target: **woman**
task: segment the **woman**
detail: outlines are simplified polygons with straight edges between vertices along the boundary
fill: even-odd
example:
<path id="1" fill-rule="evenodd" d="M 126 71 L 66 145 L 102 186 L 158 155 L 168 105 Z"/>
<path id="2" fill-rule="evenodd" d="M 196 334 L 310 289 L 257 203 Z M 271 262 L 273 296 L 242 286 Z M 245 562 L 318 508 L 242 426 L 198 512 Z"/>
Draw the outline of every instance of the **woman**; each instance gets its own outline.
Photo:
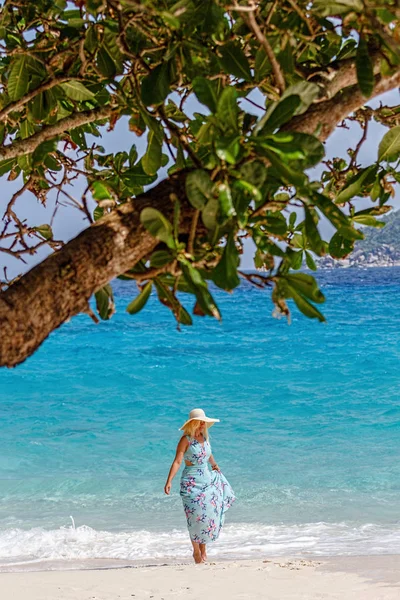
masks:
<path id="1" fill-rule="evenodd" d="M 180 486 L 180 494 L 182 498 L 190 537 L 193 547 L 193 556 L 196 563 L 205 562 L 207 557 L 206 552 L 206 544 L 217 539 L 223 524 L 226 510 L 231 506 L 235 499 L 233 491 L 228 482 L 221 472 L 211 452 L 208 436 L 208 428 L 220 420 L 207 417 L 202 409 L 194 409 L 189 413 L 189 418 L 180 429 L 184 434 L 178 444 L 175 458 L 171 466 L 164 490 L 166 494 L 170 494 L 172 480 L 178 471 L 183 459 L 185 460 L 185 467 L 182 474 Z M 208 461 L 212 467 L 212 473 L 208 467 Z"/>

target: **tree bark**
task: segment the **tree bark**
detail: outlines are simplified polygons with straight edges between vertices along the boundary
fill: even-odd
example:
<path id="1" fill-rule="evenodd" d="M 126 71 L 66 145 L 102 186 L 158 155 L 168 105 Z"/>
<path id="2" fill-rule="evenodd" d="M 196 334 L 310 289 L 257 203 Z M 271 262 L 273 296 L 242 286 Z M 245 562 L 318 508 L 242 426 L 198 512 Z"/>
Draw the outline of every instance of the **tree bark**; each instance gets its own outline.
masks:
<path id="1" fill-rule="evenodd" d="M 338 124 L 349 115 L 365 104 L 367 101 L 359 89 L 358 84 L 345 89 L 333 98 L 329 100 L 312 105 L 307 112 L 299 116 L 295 117 L 281 129 L 289 131 L 297 131 L 305 133 L 314 134 L 320 129 L 318 136 L 321 141 L 326 141 L 328 137 L 332 134 Z M 400 86 L 400 72 L 398 72 L 388 77 L 384 77 L 378 76 L 371 99 L 395 88 Z"/>
<path id="2" fill-rule="evenodd" d="M 84 231 L 60 250 L 35 267 L 0 295 L 0 366 L 12 367 L 22 362 L 35 351 L 51 332 L 71 317 L 87 309 L 89 300 L 93 293 L 112 279 L 130 268 L 139 260 L 149 254 L 159 243 L 140 225 L 140 212 L 147 205 L 157 208 L 168 217 L 172 217 L 173 204 L 171 194 L 178 196 L 183 208 L 182 214 L 181 231 L 189 233 L 194 211 L 187 202 L 184 187 L 186 172 L 181 172 L 160 183 L 154 188 L 119 208 Z M 319 138 L 324 142 L 333 131 L 338 123 L 366 102 L 357 86 L 351 86 L 331 99 L 312 105 L 306 113 L 292 119 L 285 129 L 313 133 L 319 130 Z M 40 138 L 40 142 L 79 124 L 72 116 L 50 127 L 30 138 Z M 389 77 L 378 76 L 373 97 L 400 85 L 400 71 Z M 106 117 L 111 108 L 100 109 L 96 118 L 94 110 L 87 114 L 81 113 L 76 117 L 87 122 Z M 8 158 L 22 154 L 21 142 L 15 142 L 14 149 L 10 146 L 0 158 Z M 28 140 L 24 140 L 25 148 Z M 25 149 L 25 153 L 33 150 Z"/>
<path id="3" fill-rule="evenodd" d="M 159 242 L 143 228 L 140 222 L 140 213 L 145 206 L 156 206 L 167 217 L 172 217 L 173 209 L 172 194 L 181 200 L 181 230 L 189 232 L 193 210 L 185 198 L 184 184 L 186 173 L 180 172 L 134 200 L 123 205 L 85 230 L 61 249 L 50 256 L 27 273 L 0 295 L 0 366 L 14 367 L 32 354 L 51 332 L 71 317 L 88 309 L 88 302 L 93 293 L 119 274 L 126 271 L 155 248 Z"/>

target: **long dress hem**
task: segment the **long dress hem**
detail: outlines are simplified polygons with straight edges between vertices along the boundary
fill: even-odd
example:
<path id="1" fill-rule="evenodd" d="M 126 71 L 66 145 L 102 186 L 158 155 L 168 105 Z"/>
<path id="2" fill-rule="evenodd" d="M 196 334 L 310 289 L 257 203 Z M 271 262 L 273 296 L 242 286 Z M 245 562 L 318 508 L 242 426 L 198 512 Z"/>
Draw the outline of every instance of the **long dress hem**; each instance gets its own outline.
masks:
<path id="1" fill-rule="evenodd" d="M 228 481 L 220 471 L 210 470 L 208 463 L 211 452 L 211 446 L 206 439 L 203 445 L 195 439 L 188 436 L 189 446 L 184 456 L 185 460 L 190 461 L 193 466 L 185 466 L 181 477 L 180 488 L 180 494 L 182 498 L 190 538 L 193 542 L 205 544 L 217 540 L 224 522 L 226 512 L 232 505 L 235 500 L 235 495 Z"/>

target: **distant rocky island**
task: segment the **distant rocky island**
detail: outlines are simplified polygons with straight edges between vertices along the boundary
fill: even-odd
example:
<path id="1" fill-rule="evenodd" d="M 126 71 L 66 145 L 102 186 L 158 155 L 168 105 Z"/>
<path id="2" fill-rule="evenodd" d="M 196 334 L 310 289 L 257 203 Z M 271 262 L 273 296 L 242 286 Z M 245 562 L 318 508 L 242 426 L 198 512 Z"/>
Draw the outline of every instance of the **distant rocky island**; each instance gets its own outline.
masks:
<path id="1" fill-rule="evenodd" d="M 400 210 L 386 215 L 382 219 L 386 224 L 384 228 L 378 229 L 368 227 L 362 228 L 366 239 L 356 242 L 354 250 L 350 256 L 345 259 L 337 260 L 330 257 L 323 257 L 318 260 L 318 268 L 381 267 L 400 266 Z"/>

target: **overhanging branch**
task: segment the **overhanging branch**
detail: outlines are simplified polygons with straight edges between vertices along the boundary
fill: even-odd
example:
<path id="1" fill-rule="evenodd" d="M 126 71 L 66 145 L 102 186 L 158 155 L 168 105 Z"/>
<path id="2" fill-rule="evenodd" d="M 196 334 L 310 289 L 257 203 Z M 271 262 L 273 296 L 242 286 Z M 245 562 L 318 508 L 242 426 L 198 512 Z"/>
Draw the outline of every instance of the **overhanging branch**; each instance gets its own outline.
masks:
<path id="1" fill-rule="evenodd" d="M 65 118 L 52 125 L 45 126 L 37 133 L 23 140 L 18 140 L 6 146 L 0 147 L 0 160 L 8 160 L 31 153 L 44 141 L 55 138 L 65 132 L 85 124 L 104 119 L 110 117 L 114 109 L 110 106 L 105 106 L 89 111 L 84 111 Z"/>
<path id="2" fill-rule="evenodd" d="M 193 210 L 185 200 L 184 184 L 186 175 L 183 171 L 162 182 L 150 191 L 123 205 L 85 230 L 70 242 L 32 269 L 0 295 L 0 366 L 14 366 L 30 356 L 49 334 L 69 318 L 87 309 L 88 302 L 93 293 L 116 276 L 128 270 L 156 247 L 159 242 L 144 229 L 140 222 L 140 213 L 145 206 L 155 206 L 168 217 L 172 218 L 173 210 L 172 195 L 182 200 L 181 227 L 189 232 Z"/>
<path id="3" fill-rule="evenodd" d="M 325 141 L 331 135 L 338 124 L 349 115 L 362 106 L 364 106 L 367 101 L 360 90 L 357 84 L 347 88 L 330 100 L 312 105 L 308 111 L 302 115 L 295 117 L 281 129 L 288 131 L 297 131 L 310 134 L 316 134 L 321 141 Z M 394 74 L 386 77 L 378 76 L 374 90 L 371 99 L 395 88 L 400 86 L 400 70 Z"/>
<path id="4" fill-rule="evenodd" d="M 132 267 L 136 262 L 150 253 L 158 243 L 140 224 L 140 212 L 147 204 L 157 208 L 168 218 L 172 218 L 173 206 L 171 194 L 180 199 L 182 207 L 181 231 L 189 233 L 192 225 L 194 209 L 186 202 L 185 187 L 186 172 L 182 171 L 175 174 L 138 198 L 122 206 L 87 229 L 57 252 L 35 267 L 0 295 L 0 366 L 15 366 L 31 355 L 50 333 L 69 318 L 87 309 L 88 302 L 93 292 L 118 275 Z M 330 100 L 311 106 L 307 113 L 293 119 L 284 129 L 314 133 L 320 128 L 319 138 L 324 141 L 344 118 L 366 103 L 357 86 L 351 86 Z M 49 126 L 28 140 L 16 143 L 18 150 L 13 156 L 33 151 L 28 145 L 34 143 L 35 147 L 43 141 L 86 122 L 107 118 L 112 112 L 110 106 L 64 119 L 53 126 Z M 389 77 L 378 77 L 372 98 L 400 85 L 400 71 Z"/>

